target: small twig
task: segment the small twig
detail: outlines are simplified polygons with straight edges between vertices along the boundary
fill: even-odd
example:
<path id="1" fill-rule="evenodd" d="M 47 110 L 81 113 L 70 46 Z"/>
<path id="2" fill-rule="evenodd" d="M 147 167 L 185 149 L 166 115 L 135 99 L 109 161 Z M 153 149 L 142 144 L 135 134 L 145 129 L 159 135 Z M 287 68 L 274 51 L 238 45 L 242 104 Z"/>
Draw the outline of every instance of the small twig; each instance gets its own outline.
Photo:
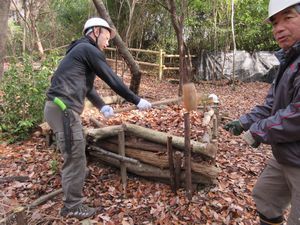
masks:
<path id="1" fill-rule="evenodd" d="M 54 191 L 48 194 L 42 196 L 27 206 L 27 208 L 31 209 L 41 204 L 42 204 L 50 199 L 51 199 L 61 193 L 62 193 L 62 188 L 59 189 Z"/>
<path id="2" fill-rule="evenodd" d="M 4 183 L 9 182 L 15 181 L 24 182 L 30 179 L 28 176 L 10 176 L 8 177 L 0 177 L 0 184 Z"/>
<path id="3" fill-rule="evenodd" d="M 44 203 L 45 202 L 54 197 L 62 192 L 62 188 L 59 189 L 54 191 L 46 195 L 42 196 L 30 204 L 24 207 L 20 206 L 16 208 L 6 217 L 0 220 L 0 224 L 4 224 L 8 223 L 16 218 L 16 209 L 18 209 L 17 212 L 19 213 L 28 209 L 28 210 L 32 209 L 37 206 Z"/>

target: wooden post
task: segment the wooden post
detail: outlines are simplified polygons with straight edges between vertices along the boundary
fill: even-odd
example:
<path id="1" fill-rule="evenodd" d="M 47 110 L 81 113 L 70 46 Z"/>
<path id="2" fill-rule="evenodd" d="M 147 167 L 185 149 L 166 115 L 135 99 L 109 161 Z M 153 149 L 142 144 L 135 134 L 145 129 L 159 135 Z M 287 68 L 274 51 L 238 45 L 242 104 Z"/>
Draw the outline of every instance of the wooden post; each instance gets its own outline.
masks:
<path id="1" fill-rule="evenodd" d="M 212 119 L 213 119 L 213 129 L 212 136 L 214 139 L 217 138 L 218 134 L 218 122 L 217 117 L 215 114 Z"/>
<path id="2" fill-rule="evenodd" d="M 176 189 L 180 188 L 181 182 L 180 184 L 181 174 L 181 166 L 182 162 L 181 160 L 181 156 L 180 152 L 176 151 L 178 152 L 175 152 L 175 187 Z"/>
<path id="3" fill-rule="evenodd" d="M 192 198 L 192 187 L 191 168 L 191 153 L 190 134 L 190 113 L 188 112 L 184 114 L 184 123 L 185 141 L 185 153 L 184 151 L 185 159 L 185 178 L 186 194 L 188 199 L 191 200 Z"/>
<path id="4" fill-rule="evenodd" d="M 175 174 L 174 161 L 173 157 L 174 157 L 172 145 L 172 137 L 170 136 L 168 136 L 167 146 L 168 154 L 169 169 L 170 173 L 170 180 L 171 188 L 174 193 L 176 193 L 175 178 Z"/>
<path id="5" fill-rule="evenodd" d="M 124 157 L 125 157 L 125 137 L 124 130 L 118 132 L 118 142 L 119 146 L 118 150 L 120 155 Z M 124 162 L 120 161 L 120 165 L 121 177 L 123 188 L 124 193 L 126 193 L 127 179 L 127 175 L 126 166 Z"/>
<path id="6" fill-rule="evenodd" d="M 27 225 L 27 221 L 25 213 L 25 208 L 23 207 L 19 207 L 14 210 L 15 211 L 16 223 L 18 225 Z"/>
<path id="7" fill-rule="evenodd" d="M 163 73 L 164 67 L 164 63 L 163 65 L 164 61 L 164 57 L 165 53 L 162 49 L 160 49 L 159 54 L 159 80 L 162 80 Z"/>
<path id="8" fill-rule="evenodd" d="M 217 121 L 217 126 L 221 125 L 219 123 L 220 119 L 219 104 L 220 103 L 214 103 L 213 107 L 214 107 L 216 117 Z"/>

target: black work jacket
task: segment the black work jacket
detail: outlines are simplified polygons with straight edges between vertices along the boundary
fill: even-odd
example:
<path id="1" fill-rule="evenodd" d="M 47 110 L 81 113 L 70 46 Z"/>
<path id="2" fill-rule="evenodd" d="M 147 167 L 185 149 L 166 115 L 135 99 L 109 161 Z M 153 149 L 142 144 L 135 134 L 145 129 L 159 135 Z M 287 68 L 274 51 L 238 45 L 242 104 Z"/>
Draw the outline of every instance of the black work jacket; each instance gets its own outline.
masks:
<path id="1" fill-rule="evenodd" d="M 240 117 L 240 121 L 243 127 L 247 130 L 249 129 L 255 140 L 256 140 L 262 143 L 270 144 L 272 147 L 272 152 L 274 156 L 279 163 L 291 166 L 300 167 L 300 42 L 297 42 L 292 48 L 287 51 L 280 50 L 276 55 L 280 62 L 280 67 L 277 75 L 266 97 L 264 105 L 257 106 L 251 110 L 251 112 Z"/>
<path id="2" fill-rule="evenodd" d="M 56 97 L 58 97 L 70 108 L 80 114 L 83 112 L 85 97 L 92 102 L 93 105 L 99 109 L 105 104 L 94 88 L 94 82 L 96 75 L 102 79 L 106 83 L 119 95 L 128 101 L 136 105 L 139 102 L 140 98 L 132 92 L 112 70 L 106 61 L 104 53 L 98 49 L 95 42 L 89 37 L 83 37 L 82 39 L 72 42 L 67 51 L 65 56 L 60 63 L 52 78 L 50 87 L 46 94 L 48 99 L 52 100 Z"/>

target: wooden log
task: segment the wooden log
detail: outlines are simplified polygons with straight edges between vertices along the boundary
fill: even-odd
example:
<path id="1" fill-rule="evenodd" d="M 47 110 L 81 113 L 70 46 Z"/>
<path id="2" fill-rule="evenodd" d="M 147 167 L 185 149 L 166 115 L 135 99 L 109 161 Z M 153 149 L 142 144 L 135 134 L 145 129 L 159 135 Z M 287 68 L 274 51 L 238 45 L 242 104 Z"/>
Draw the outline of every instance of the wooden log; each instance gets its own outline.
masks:
<path id="1" fill-rule="evenodd" d="M 219 168 L 214 165 L 212 165 L 206 162 L 200 162 L 202 163 L 196 162 L 192 160 L 191 163 L 191 168 L 192 172 L 198 173 L 208 177 L 216 178 L 221 171 Z"/>
<path id="2" fill-rule="evenodd" d="M 138 160 L 140 162 L 151 165 L 157 167 L 161 169 L 165 169 L 169 168 L 168 158 L 167 154 L 159 154 L 152 152 L 143 151 L 143 149 L 137 149 L 125 147 L 125 156 L 129 157 L 130 158 Z M 192 172 L 203 174 L 204 176 L 208 176 L 217 177 L 217 176 L 220 171 L 214 166 L 206 162 L 202 162 L 198 163 L 192 159 L 191 162 L 191 166 Z M 103 142 L 98 142 L 97 146 L 111 152 L 117 153 L 118 146 L 115 144 Z M 180 171 L 182 167 L 181 158 L 180 152 L 175 149 L 173 149 L 175 153 L 176 150 L 175 158 L 179 157 L 178 163 L 177 164 L 179 165 L 179 169 Z M 175 163 L 175 168 L 176 166 L 176 161 Z"/>
<path id="3" fill-rule="evenodd" d="M 127 171 L 140 176 L 155 180 L 164 182 L 165 183 L 169 183 L 170 181 L 170 177 L 169 170 L 167 169 L 162 169 L 144 163 L 140 163 L 140 165 L 125 162 L 126 168 L 127 166 Z M 90 159 L 94 161 L 101 161 L 110 165 L 120 168 L 120 164 L 119 160 L 103 155 L 99 154 L 99 152 L 93 151 L 91 151 L 89 155 L 94 156 Z M 196 184 L 210 184 L 215 183 L 216 179 L 213 177 L 208 177 L 198 173 L 192 173 L 192 182 Z M 180 176 L 180 180 L 181 182 L 185 180 L 185 178 L 183 172 Z"/>
<path id="4" fill-rule="evenodd" d="M 161 154 L 153 152 L 145 151 L 143 150 L 145 149 L 140 149 L 128 147 L 126 147 L 125 150 L 125 155 L 131 158 L 133 158 L 145 163 L 161 168 L 161 169 L 169 167 L 167 155 L 165 154 Z M 103 141 L 96 144 L 96 145 L 102 148 L 115 153 L 117 152 L 117 144 L 112 143 L 108 143 Z"/>
<path id="5" fill-rule="evenodd" d="M 127 134 L 126 135 L 125 146 L 129 148 L 138 149 L 138 150 L 142 149 L 144 151 L 148 151 L 162 153 L 166 153 L 167 151 L 167 147 L 161 144 L 151 142 L 144 139 L 140 138 Z M 119 141 L 115 138 L 117 137 L 109 137 L 111 138 L 106 138 L 105 141 L 107 143 L 117 144 L 118 142 Z"/>
<path id="6" fill-rule="evenodd" d="M 153 151 L 157 151 L 166 152 L 167 137 L 169 134 L 142 127 L 141 126 L 125 123 L 125 129 L 130 132 L 126 134 L 126 141 L 125 145 L 129 147 L 146 150 Z M 87 129 L 85 133 L 87 134 L 88 138 L 87 137 L 88 143 L 90 139 L 94 142 L 110 137 L 109 142 L 117 143 L 117 139 L 113 136 L 117 136 L 119 130 L 123 129 L 121 125 L 115 125 L 117 126 L 112 126 L 94 129 Z M 190 141 L 193 146 L 193 152 L 197 153 L 202 154 L 210 158 L 214 158 L 217 151 L 216 145 L 205 141 L 207 139 L 203 139 L 203 143 L 194 141 Z M 184 151 L 184 138 L 182 137 L 172 136 L 172 144 L 176 149 Z M 145 140 L 137 140 L 142 138 Z"/>
<path id="7" fill-rule="evenodd" d="M 106 125 L 103 123 L 102 123 L 96 119 L 92 117 L 90 118 L 90 122 L 91 122 L 98 128 L 102 128 L 108 126 Z"/>
<path id="8" fill-rule="evenodd" d="M 126 130 L 136 136 L 141 137 L 147 140 L 166 145 L 167 141 L 167 136 L 170 136 L 170 134 L 158 131 L 155 131 L 151 129 L 142 127 L 137 125 L 126 123 L 125 124 Z M 191 141 L 191 145 L 193 145 L 193 152 L 196 153 L 202 154 L 212 159 L 214 159 L 216 155 L 217 150 L 215 146 L 213 144 L 207 143 L 202 143 L 194 141 Z M 184 138 L 182 137 L 175 136 L 171 135 L 172 137 L 172 145 L 178 149 L 184 151 L 185 146 L 184 145 Z"/>
<path id="9" fill-rule="evenodd" d="M 114 126 L 110 126 L 101 128 L 93 129 L 88 129 L 86 130 L 86 134 L 88 139 L 91 138 L 94 140 L 92 141 L 97 141 L 97 140 L 113 136 L 117 136 L 119 131 L 122 131 L 123 129 L 122 125 L 116 125 Z"/>

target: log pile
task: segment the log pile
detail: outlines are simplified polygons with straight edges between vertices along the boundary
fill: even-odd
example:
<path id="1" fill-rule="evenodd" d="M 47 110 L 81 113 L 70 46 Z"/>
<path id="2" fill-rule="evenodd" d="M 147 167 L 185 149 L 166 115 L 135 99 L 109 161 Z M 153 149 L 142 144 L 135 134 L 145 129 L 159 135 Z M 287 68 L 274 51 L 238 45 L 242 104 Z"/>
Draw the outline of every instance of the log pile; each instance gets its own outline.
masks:
<path id="1" fill-rule="evenodd" d="M 118 167 L 122 164 L 126 167 L 128 172 L 150 179 L 173 184 L 176 188 L 180 187 L 184 187 L 185 166 L 184 151 L 185 150 L 184 137 L 175 136 L 167 133 L 158 131 L 134 124 L 124 123 L 123 124 L 99 128 L 86 128 L 87 152 L 94 160 L 101 161 L 110 165 Z M 217 152 L 217 147 L 213 140 L 217 135 L 217 118 L 212 107 L 204 113 L 203 121 L 206 129 L 202 138 L 201 142 L 191 140 L 192 152 L 191 167 L 193 184 L 213 184 L 220 171 L 215 164 L 215 159 Z M 118 134 L 123 131 L 125 135 L 125 143 L 123 144 L 118 140 Z M 125 146 L 125 156 L 118 155 L 120 144 Z"/>
<path id="2" fill-rule="evenodd" d="M 155 130 L 138 125 L 126 122 L 118 125 L 112 125 L 103 127 L 104 123 L 99 123 L 91 117 L 90 121 L 97 126 L 102 126 L 98 128 L 85 127 L 85 132 L 87 147 L 87 153 L 90 159 L 102 162 L 120 168 L 122 176 L 122 181 L 126 182 L 124 175 L 127 171 L 133 174 L 157 181 L 168 183 L 175 189 L 185 186 L 185 171 L 186 165 L 184 153 L 185 151 L 185 137 L 177 136 L 164 132 Z M 215 164 L 215 159 L 217 152 L 217 146 L 214 140 L 217 136 L 218 116 L 218 106 L 198 106 L 198 110 L 203 111 L 202 126 L 204 130 L 202 137 L 198 138 L 199 141 L 191 140 L 191 175 L 193 185 L 202 184 L 210 184 L 214 183 L 220 171 Z M 41 132 L 44 134 L 49 132 L 49 127 L 41 125 Z M 123 141 L 120 141 L 121 132 L 124 136 Z"/>

